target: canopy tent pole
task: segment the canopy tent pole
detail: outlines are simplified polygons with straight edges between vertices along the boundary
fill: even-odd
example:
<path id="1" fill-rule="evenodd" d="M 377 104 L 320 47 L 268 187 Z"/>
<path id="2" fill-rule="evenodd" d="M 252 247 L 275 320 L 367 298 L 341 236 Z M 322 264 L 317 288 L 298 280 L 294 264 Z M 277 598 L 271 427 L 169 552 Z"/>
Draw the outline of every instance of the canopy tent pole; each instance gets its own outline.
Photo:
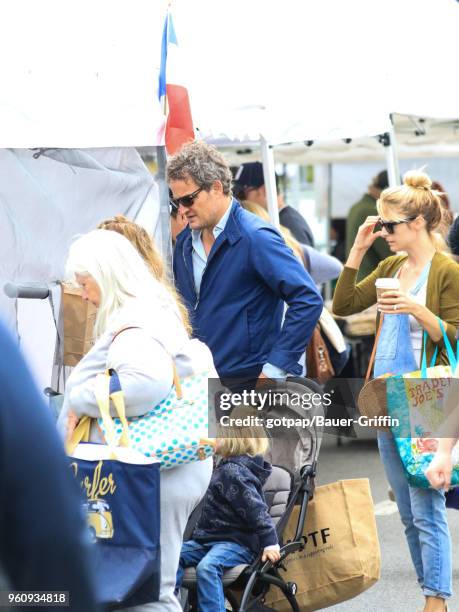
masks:
<path id="1" fill-rule="evenodd" d="M 400 173 L 398 159 L 396 154 L 395 145 L 396 145 L 394 129 L 393 130 L 392 116 L 391 118 L 391 126 L 388 132 L 385 133 L 380 136 L 380 141 L 383 145 L 385 149 L 386 164 L 388 173 L 388 182 L 390 187 L 394 187 L 400 184 Z"/>
<path id="2" fill-rule="evenodd" d="M 158 186 L 159 192 L 160 207 L 159 222 L 161 229 L 161 252 L 170 279 L 172 279 L 172 245 L 170 223 L 170 215 L 169 192 L 168 186 L 166 180 L 166 167 L 167 161 L 166 150 L 164 146 L 156 146 L 157 162 L 157 173 L 155 177 Z"/>
<path id="3" fill-rule="evenodd" d="M 277 192 L 275 176 L 275 170 L 273 150 L 264 137 L 260 134 L 260 143 L 262 156 L 263 172 L 264 177 L 267 201 L 267 207 L 271 223 L 276 227 L 279 227 L 279 213 L 277 201 Z"/>
<path id="4" fill-rule="evenodd" d="M 333 179 L 333 165 L 329 162 L 326 166 L 326 179 L 327 183 L 326 196 L 327 199 L 326 204 L 326 253 L 330 254 L 331 250 L 331 235 L 330 237 L 331 230 L 332 208 Z M 326 282 L 324 289 L 324 294 L 325 300 L 330 300 L 332 297 L 332 287 L 331 282 Z"/>

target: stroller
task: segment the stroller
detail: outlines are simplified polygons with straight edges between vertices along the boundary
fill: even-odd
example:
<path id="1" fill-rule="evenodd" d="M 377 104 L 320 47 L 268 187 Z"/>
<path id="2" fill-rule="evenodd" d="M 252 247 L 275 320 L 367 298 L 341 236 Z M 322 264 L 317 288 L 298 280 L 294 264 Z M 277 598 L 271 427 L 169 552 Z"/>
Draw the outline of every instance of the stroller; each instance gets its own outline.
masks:
<path id="1" fill-rule="evenodd" d="M 288 430 L 284 428 L 276 430 L 272 436 L 271 450 L 267 457 L 274 467 L 263 489 L 270 514 L 275 524 L 280 546 L 281 559 L 276 563 L 262 562 L 260 553 L 251 565 L 240 565 L 225 571 L 222 578 L 226 601 L 231 607 L 232 612 L 267 612 L 275 609 L 264 606 L 267 593 L 271 586 L 278 587 L 289 603 L 293 612 L 300 612 L 296 599 L 297 585 L 293 582 L 285 582 L 281 572 L 286 570 L 284 563 L 288 556 L 304 549 L 303 532 L 309 500 L 313 497 L 314 483 L 321 440 L 322 428 L 313 424 L 307 428 L 298 426 Z M 299 393 L 323 393 L 322 388 L 314 381 L 304 378 L 289 378 L 282 395 L 282 399 L 268 410 L 264 417 L 275 419 L 284 417 L 298 419 L 305 417 L 305 410 L 293 404 L 292 398 Z M 184 574 L 182 588 L 189 590 L 184 609 L 187 612 L 196 612 L 196 568 L 186 568 Z M 294 540 L 283 542 L 283 533 L 296 504 L 300 507 Z M 191 536 L 192 528 L 197 520 L 200 510 L 199 505 L 191 518 L 184 538 Z M 321 404 L 308 410 L 308 417 L 312 420 L 313 416 L 324 416 L 324 408 Z"/>

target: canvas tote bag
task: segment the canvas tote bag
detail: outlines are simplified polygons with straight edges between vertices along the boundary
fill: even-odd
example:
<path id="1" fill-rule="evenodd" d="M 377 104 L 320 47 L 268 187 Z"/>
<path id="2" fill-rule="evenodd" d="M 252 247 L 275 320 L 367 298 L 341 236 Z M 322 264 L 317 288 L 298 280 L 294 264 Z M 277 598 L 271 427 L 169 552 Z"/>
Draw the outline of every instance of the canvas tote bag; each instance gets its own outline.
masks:
<path id="1" fill-rule="evenodd" d="M 408 483 L 413 487 L 431 488 L 425 473 L 431 462 L 438 443 L 435 435 L 447 416 L 444 400 L 448 393 L 456 393 L 456 388 L 451 387 L 453 374 L 456 370 L 459 355 L 455 354 L 442 321 L 438 318 L 450 365 L 434 365 L 437 353 L 436 348 L 432 361 L 431 367 L 427 369 L 426 348 L 427 335 L 424 331 L 423 348 L 421 370 L 387 378 L 387 412 L 393 418 L 391 428 Z M 451 486 L 459 486 L 459 466 L 457 462 L 458 444 L 453 455 L 455 461 L 451 477 Z"/>
<path id="2" fill-rule="evenodd" d="M 129 446 L 123 394 L 117 376 L 106 373 L 97 375 L 94 382 L 94 390 L 98 405 L 106 426 L 106 445 L 82 442 L 89 437 L 91 419 L 83 417 L 66 445 L 72 472 L 82 492 L 83 509 L 87 519 L 89 533 L 93 543 L 91 548 L 94 582 L 98 602 L 110 609 L 135 606 L 157 601 L 159 597 L 161 561 L 160 550 L 160 484 L 159 461 L 147 458 Z M 118 446 L 115 441 L 114 426 L 109 407 L 109 397 L 126 427 Z"/>
<path id="3" fill-rule="evenodd" d="M 380 576 L 380 551 L 373 503 L 368 479 L 350 479 L 336 482 L 316 488 L 313 500 L 309 503 L 303 537 L 305 549 L 289 556 L 284 561 L 287 571 L 283 576 L 285 580 L 295 582 L 298 586 L 296 597 L 301 612 L 318 610 L 355 597 L 376 583 Z M 272 588 L 267 595 L 266 604 L 281 612 L 291 610 L 289 604 L 278 588 Z M 294 509 L 284 533 L 284 542 L 294 538 L 300 507 Z"/>

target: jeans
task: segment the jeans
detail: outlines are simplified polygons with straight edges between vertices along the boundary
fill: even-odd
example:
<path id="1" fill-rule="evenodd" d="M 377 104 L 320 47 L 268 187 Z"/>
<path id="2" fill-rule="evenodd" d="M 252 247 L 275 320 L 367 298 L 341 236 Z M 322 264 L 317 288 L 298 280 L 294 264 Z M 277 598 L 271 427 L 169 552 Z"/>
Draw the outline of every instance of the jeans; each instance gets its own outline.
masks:
<path id="1" fill-rule="evenodd" d="M 416 361 L 414 356 L 410 334 L 409 321 L 409 316 L 406 314 L 386 314 L 384 318 L 378 342 L 377 347 L 374 365 L 374 378 L 388 373 L 393 374 L 403 374 L 408 372 L 417 370 L 419 366 Z"/>
<path id="2" fill-rule="evenodd" d="M 255 559 L 255 554 L 249 549 L 239 544 L 231 542 L 217 542 L 201 543 L 191 540 L 182 544 L 179 568 L 177 574 L 177 586 L 180 587 L 183 579 L 183 575 L 185 567 L 196 567 L 198 608 L 200 612 L 225 612 L 225 601 L 222 577 L 224 570 L 242 564 L 249 564 Z"/>
<path id="3" fill-rule="evenodd" d="M 394 439 L 391 433 L 378 431 L 378 447 L 387 478 L 394 493 L 402 522 L 405 528 L 405 533 L 418 581 L 422 588 L 424 595 L 448 598 L 452 595 L 452 575 L 451 542 L 447 519 L 444 493 L 436 490 L 415 488 L 408 485 Z"/>

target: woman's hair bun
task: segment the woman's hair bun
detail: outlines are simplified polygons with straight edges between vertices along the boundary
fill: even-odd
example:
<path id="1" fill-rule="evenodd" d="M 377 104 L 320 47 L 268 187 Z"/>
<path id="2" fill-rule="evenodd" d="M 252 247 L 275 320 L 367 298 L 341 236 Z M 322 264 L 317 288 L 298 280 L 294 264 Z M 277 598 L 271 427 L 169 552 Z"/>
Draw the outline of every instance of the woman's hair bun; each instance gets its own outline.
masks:
<path id="1" fill-rule="evenodd" d="M 414 188 L 429 190 L 431 188 L 432 182 L 427 174 L 419 170 L 412 170 L 404 174 L 403 180 L 404 184 L 409 187 Z"/>

